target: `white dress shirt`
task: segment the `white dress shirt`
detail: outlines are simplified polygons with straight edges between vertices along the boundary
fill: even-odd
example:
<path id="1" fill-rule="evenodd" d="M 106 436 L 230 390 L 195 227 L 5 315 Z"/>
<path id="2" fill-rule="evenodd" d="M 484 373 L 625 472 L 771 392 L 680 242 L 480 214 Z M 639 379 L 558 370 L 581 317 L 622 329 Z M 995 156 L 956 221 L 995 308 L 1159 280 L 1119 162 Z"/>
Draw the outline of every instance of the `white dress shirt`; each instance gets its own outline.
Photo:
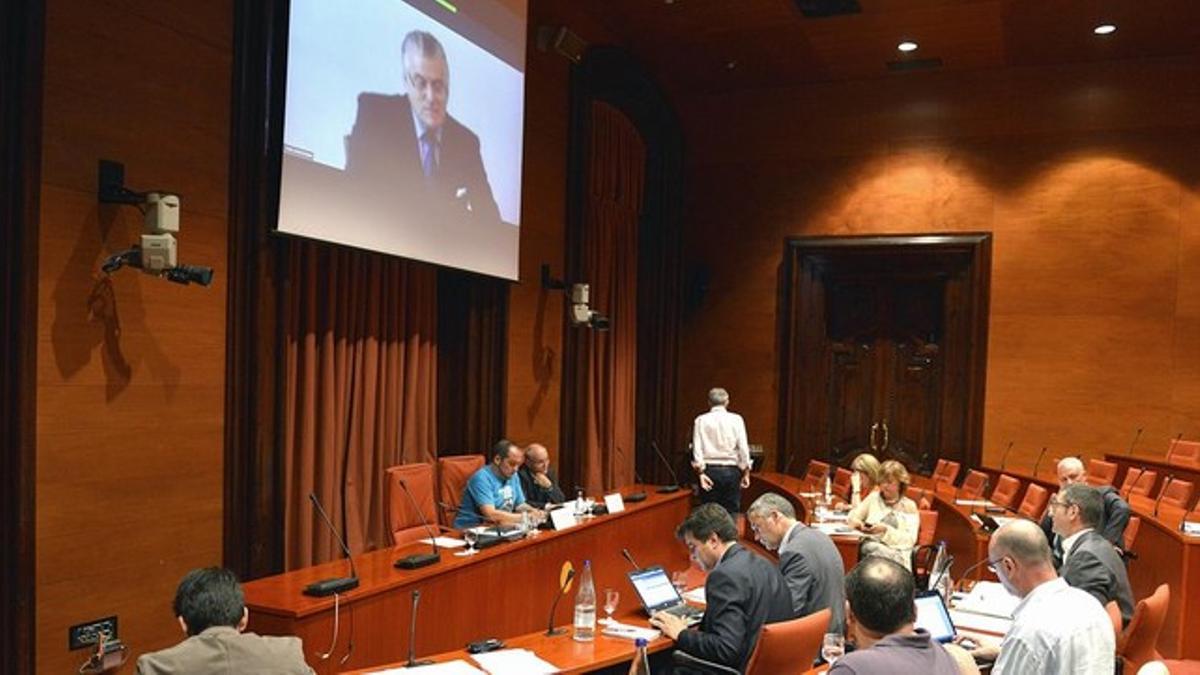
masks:
<path id="1" fill-rule="evenodd" d="M 713 406 L 709 412 L 699 415 L 695 420 L 693 434 L 693 462 L 699 471 L 708 465 L 736 466 L 743 470 L 749 470 L 751 463 L 746 428 L 743 418 L 738 414 L 730 412 L 723 406 Z"/>
<path id="2" fill-rule="evenodd" d="M 1014 609 L 1012 626 L 1002 641 L 998 658 L 992 671 L 996 675 L 1111 675 L 1114 671 L 1115 638 L 1111 621 L 1102 605 L 1087 592 L 1071 587 L 1060 577 L 1036 587 Z"/>

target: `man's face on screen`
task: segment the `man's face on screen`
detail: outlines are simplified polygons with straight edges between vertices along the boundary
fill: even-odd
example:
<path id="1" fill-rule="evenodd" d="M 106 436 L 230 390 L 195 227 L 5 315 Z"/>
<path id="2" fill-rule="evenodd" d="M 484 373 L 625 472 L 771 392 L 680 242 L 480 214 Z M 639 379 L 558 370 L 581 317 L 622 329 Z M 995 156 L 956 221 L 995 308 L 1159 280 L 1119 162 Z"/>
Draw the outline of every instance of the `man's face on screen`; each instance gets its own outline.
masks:
<path id="1" fill-rule="evenodd" d="M 405 52 L 403 59 L 405 68 L 405 82 L 409 99 L 423 124 L 434 129 L 439 128 L 444 122 L 446 115 L 446 105 L 448 97 L 448 68 L 445 60 L 439 57 L 429 57 L 421 54 L 419 50 L 413 49 Z"/>

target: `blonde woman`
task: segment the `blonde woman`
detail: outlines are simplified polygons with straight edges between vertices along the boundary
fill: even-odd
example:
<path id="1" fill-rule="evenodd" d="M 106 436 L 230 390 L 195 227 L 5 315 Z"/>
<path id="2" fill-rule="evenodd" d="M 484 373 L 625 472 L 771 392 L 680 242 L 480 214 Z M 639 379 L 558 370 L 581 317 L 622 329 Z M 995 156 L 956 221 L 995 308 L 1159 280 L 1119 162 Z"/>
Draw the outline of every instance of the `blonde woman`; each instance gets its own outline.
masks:
<path id="1" fill-rule="evenodd" d="M 916 543 L 919 525 L 919 516 L 916 504 L 903 495 L 911 479 L 903 464 L 893 460 L 881 463 L 878 486 L 850 511 L 848 521 L 850 526 L 862 532 L 864 537 L 860 550 L 863 556 L 879 555 L 892 560 L 910 569 L 911 552 Z"/>

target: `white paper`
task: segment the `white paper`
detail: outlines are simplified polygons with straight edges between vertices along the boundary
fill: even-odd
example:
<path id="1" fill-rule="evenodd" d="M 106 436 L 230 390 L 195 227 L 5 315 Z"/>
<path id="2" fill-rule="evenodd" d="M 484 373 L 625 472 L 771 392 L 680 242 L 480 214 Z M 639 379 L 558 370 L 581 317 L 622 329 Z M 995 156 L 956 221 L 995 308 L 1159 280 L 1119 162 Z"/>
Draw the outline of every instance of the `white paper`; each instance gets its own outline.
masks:
<path id="1" fill-rule="evenodd" d="M 479 670 L 464 660 L 455 660 L 447 662 L 431 664 L 419 667 L 409 668 L 396 668 L 372 672 L 371 675 L 395 675 L 413 673 L 419 673 L 423 675 L 484 675 L 484 671 Z"/>
<path id="2" fill-rule="evenodd" d="M 465 546 L 465 541 L 450 537 L 437 536 L 436 539 L 437 546 L 441 548 L 459 548 Z M 432 545 L 433 540 L 428 538 L 419 540 L 422 543 Z"/>
<path id="3" fill-rule="evenodd" d="M 534 652 L 523 649 L 506 649 L 473 655 L 472 657 L 482 668 L 492 675 L 549 675 L 560 672 L 560 669 L 538 657 Z"/>
<path id="4" fill-rule="evenodd" d="M 988 500 L 955 499 L 955 504 L 961 506 L 984 507 L 997 507 L 998 505 Z"/>
<path id="5" fill-rule="evenodd" d="M 1190 536 L 1200 536 L 1200 522 L 1183 521 L 1182 526 L 1182 530 L 1185 535 Z"/>
<path id="6" fill-rule="evenodd" d="M 577 520 L 571 508 L 559 508 L 549 512 L 550 518 L 555 530 L 563 530 L 577 525 Z"/>
<path id="7" fill-rule="evenodd" d="M 705 586 L 701 586 L 682 593 L 682 596 L 684 600 L 694 604 L 706 605 Z"/>
<path id="8" fill-rule="evenodd" d="M 950 612 L 951 618 L 957 629 L 1003 635 L 1007 633 L 1012 624 L 1010 619 L 967 612 L 963 612 L 951 609 Z"/>
<path id="9" fill-rule="evenodd" d="M 817 523 L 810 526 L 831 536 L 844 536 L 857 538 L 863 536 L 861 532 L 852 528 L 847 525 L 839 523 Z"/>
<path id="10" fill-rule="evenodd" d="M 609 637 L 625 639 L 632 641 L 641 638 L 646 639 L 648 643 L 661 636 L 661 632 L 656 629 L 626 624 L 614 621 L 603 628 L 602 634 Z"/>
<path id="11" fill-rule="evenodd" d="M 988 581 L 979 581 L 972 588 L 969 594 L 953 606 L 956 611 L 990 616 L 1010 620 L 1013 612 L 1021 600 L 1007 591 L 1000 583 Z"/>
<path id="12" fill-rule="evenodd" d="M 614 494 L 605 495 L 604 500 L 608 513 L 618 513 L 625 510 L 623 499 L 621 493 L 612 493 Z"/>

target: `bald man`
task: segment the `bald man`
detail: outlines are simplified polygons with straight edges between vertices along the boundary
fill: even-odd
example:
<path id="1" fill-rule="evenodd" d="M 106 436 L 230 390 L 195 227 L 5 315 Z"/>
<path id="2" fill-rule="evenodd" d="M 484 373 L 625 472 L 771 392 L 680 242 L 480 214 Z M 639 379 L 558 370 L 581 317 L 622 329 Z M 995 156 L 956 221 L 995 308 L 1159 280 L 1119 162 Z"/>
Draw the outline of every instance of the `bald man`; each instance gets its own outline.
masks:
<path id="1" fill-rule="evenodd" d="M 542 444 L 534 443 L 526 447 L 524 463 L 520 469 L 519 474 L 522 488 L 528 502 L 535 508 L 544 509 L 547 504 L 562 504 L 565 500 L 565 495 L 557 483 L 557 479 L 550 467 L 550 460 L 548 451 Z"/>
<path id="2" fill-rule="evenodd" d="M 1119 549 L 1123 551 L 1123 536 L 1130 517 L 1130 506 L 1113 486 L 1099 486 L 1098 489 L 1103 500 L 1103 518 L 1099 526 L 1095 528 L 1103 537 Z M 1086 483 L 1087 476 L 1086 467 L 1082 460 L 1076 457 L 1068 457 L 1059 461 L 1057 468 L 1057 476 L 1060 488 L 1077 483 Z M 1063 561 L 1062 538 L 1054 532 L 1051 510 L 1047 509 L 1041 523 L 1042 530 L 1051 545 L 1056 569 L 1061 566 Z"/>
<path id="3" fill-rule="evenodd" d="M 995 675 L 1056 675 L 1062 673 L 1077 675 L 1112 675 L 1114 668 L 1115 638 L 1111 622 L 1104 607 L 1089 593 L 1070 586 L 1056 574 L 1047 540 L 1037 524 L 1024 520 L 1015 520 L 1004 525 L 993 534 L 989 544 L 989 563 L 1005 589 L 1022 599 L 1013 612 L 1013 623 L 999 647 L 982 647 L 971 652 L 979 660 L 997 659 L 991 673 Z"/>

